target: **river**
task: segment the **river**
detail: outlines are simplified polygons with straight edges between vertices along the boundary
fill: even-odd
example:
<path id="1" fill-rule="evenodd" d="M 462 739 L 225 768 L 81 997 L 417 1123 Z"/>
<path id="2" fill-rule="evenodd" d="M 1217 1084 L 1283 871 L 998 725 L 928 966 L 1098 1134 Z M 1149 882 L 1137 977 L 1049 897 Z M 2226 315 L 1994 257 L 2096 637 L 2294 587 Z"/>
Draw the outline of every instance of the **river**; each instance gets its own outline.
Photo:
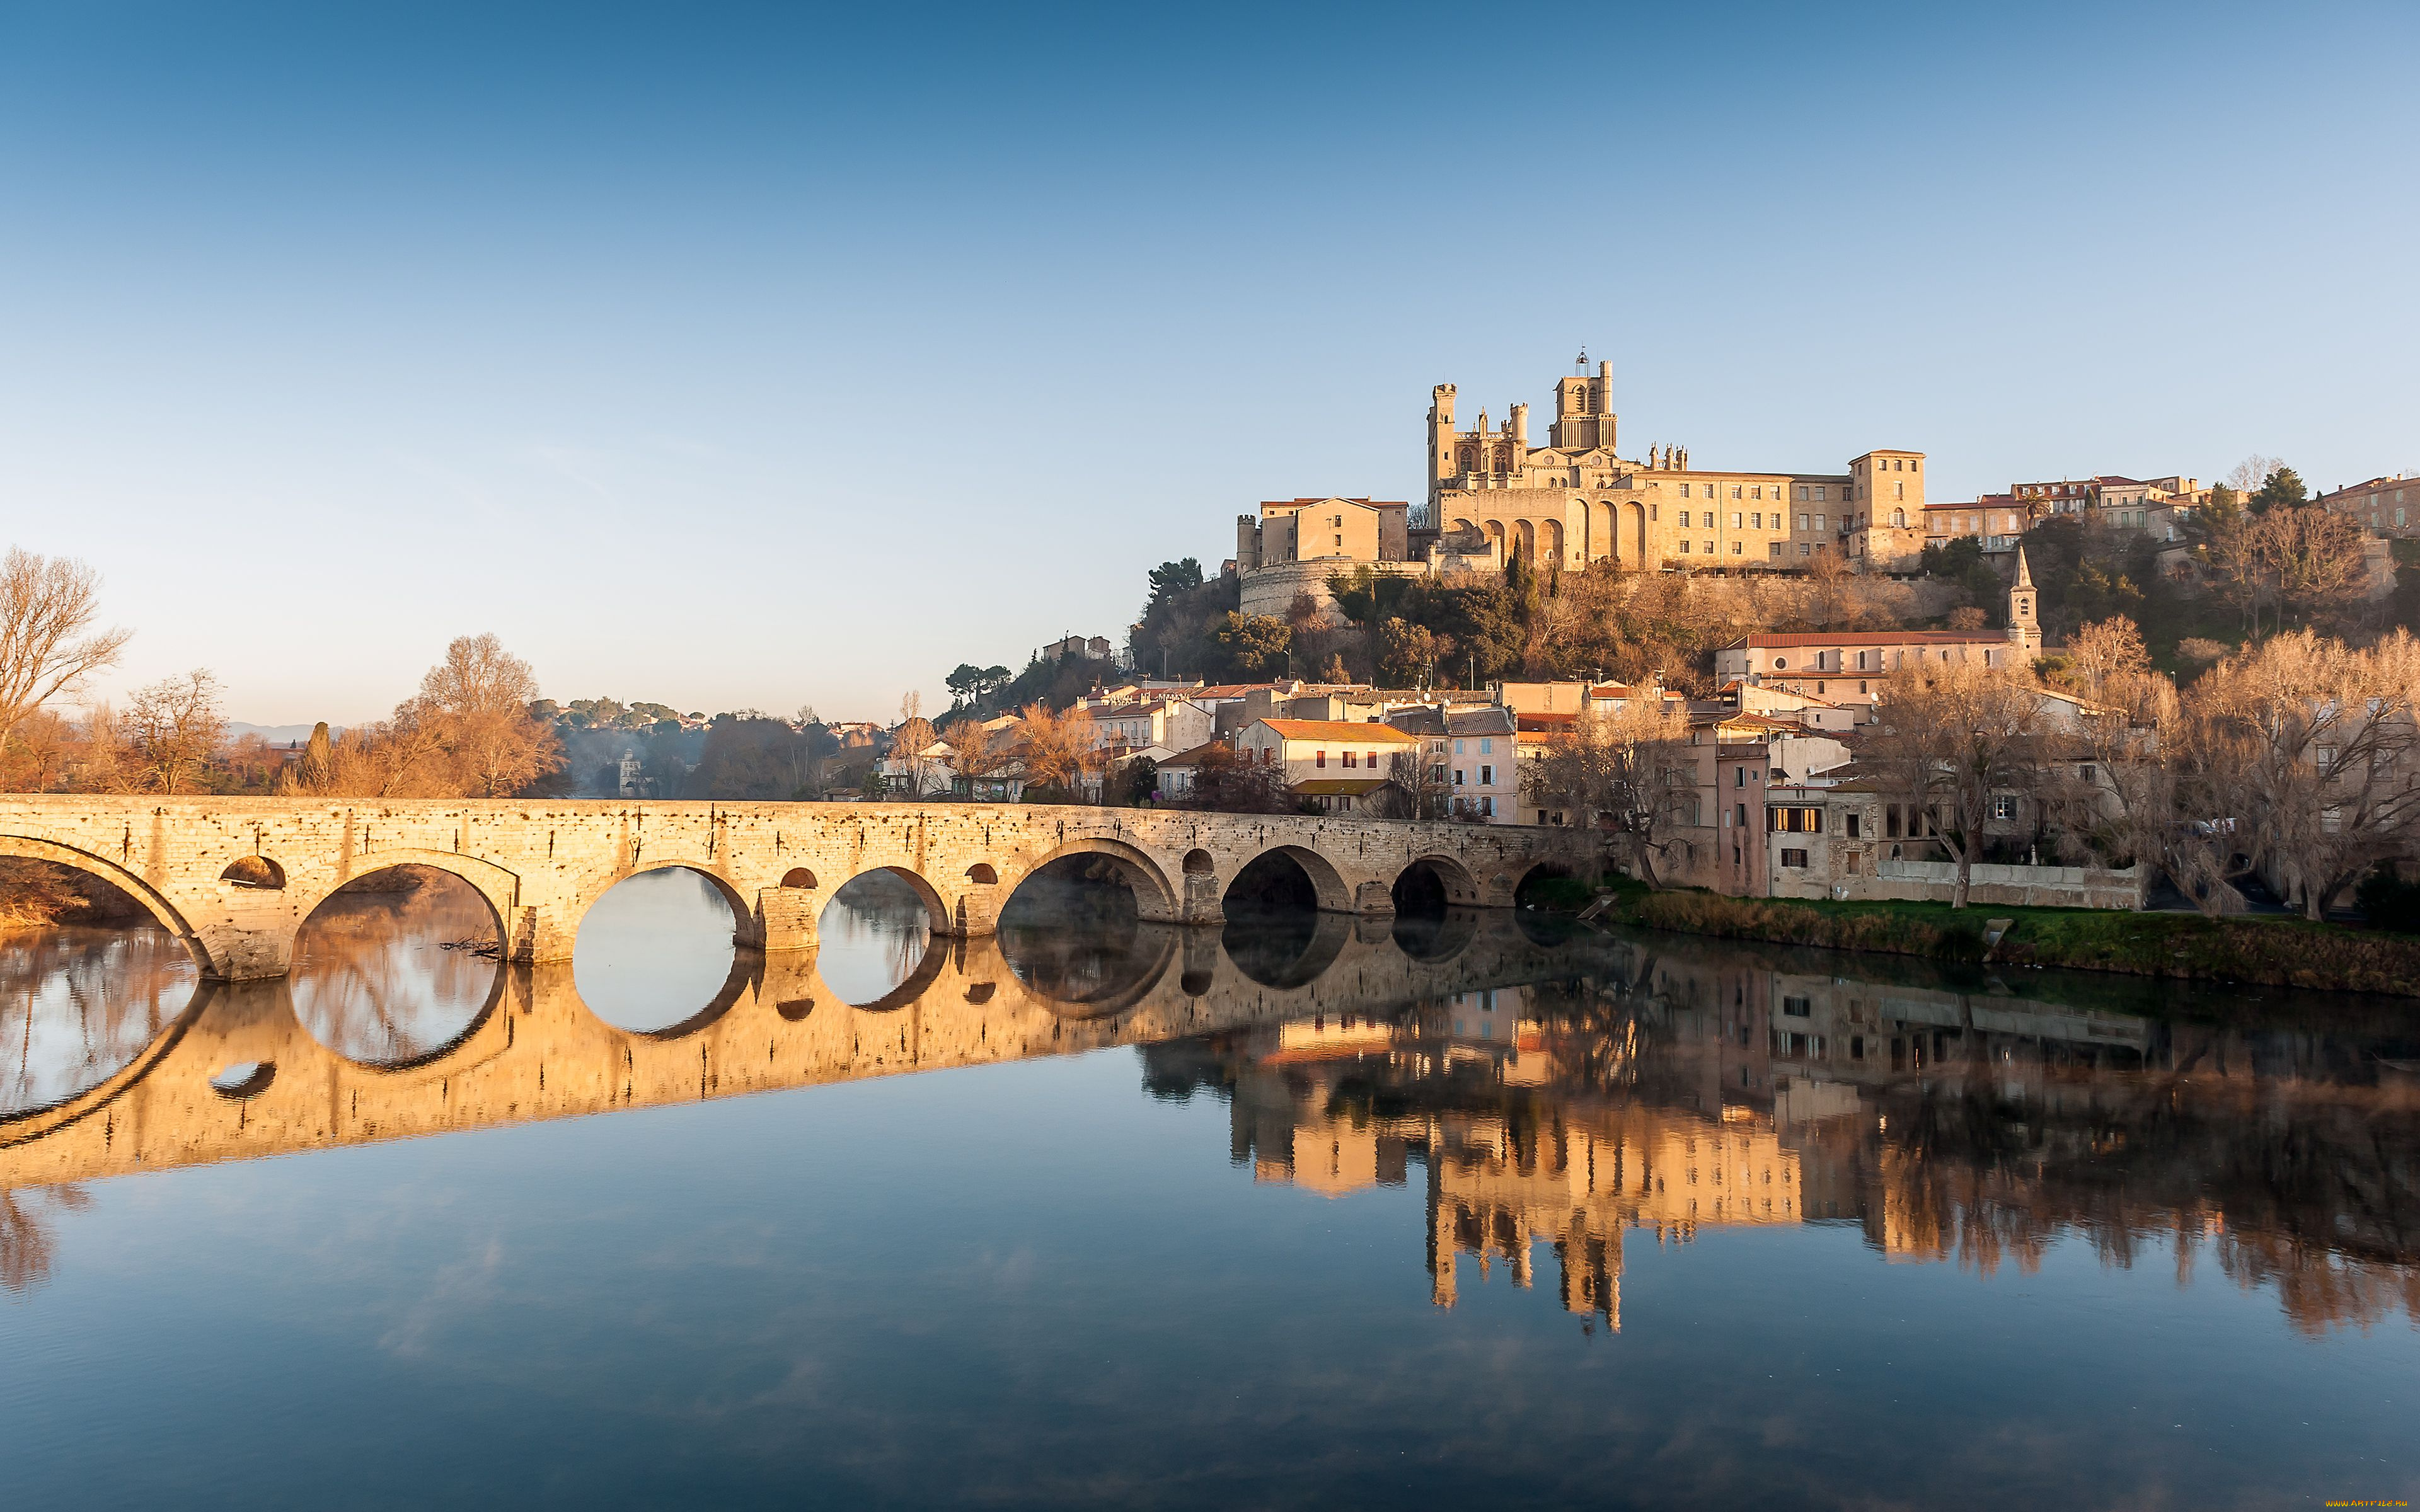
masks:
<path id="1" fill-rule="evenodd" d="M 1453 913 L 1373 924 L 1272 905 L 1213 933 L 1140 925 L 1123 890 L 1066 875 L 1031 884 L 988 942 L 932 940 L 911 894 L 863 884 L 827 907 L 809 960 L 736 955 L 717 895 L 685 872 L 628 881 L 589 915 L 567 969 L 500 966 L 486 905 L 452 884 L 337 896 L 312 917 L 287 982 L 209 985 L 160 931 L 61 929 L 0 937 L 0 1481 L 21 1506 L 561 1504 L 2270 1506 L 2412 1495 L 2420 1457 L 2420 1025 L 2406 1003 L 2036 971 L 1953 973 L 1904 960 L 1572 929 L 1527 913 Z"/>

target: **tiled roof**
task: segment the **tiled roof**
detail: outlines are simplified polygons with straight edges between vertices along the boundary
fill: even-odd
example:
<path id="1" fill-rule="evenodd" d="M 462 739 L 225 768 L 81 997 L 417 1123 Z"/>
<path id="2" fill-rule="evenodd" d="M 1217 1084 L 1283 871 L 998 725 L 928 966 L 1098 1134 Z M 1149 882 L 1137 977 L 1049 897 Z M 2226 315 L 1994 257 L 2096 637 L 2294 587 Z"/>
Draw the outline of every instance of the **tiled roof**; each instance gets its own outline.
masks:
<path id="1" fill-rule="evenodd" d="M 1223 742 L 1213 741 L 1178 753 L 1158 764 L 1162 770 L 1171 767 L 1197 767 L 1217 753 L 1226 752 L 1229 748 Z"/>
<path id="2" fill-rule="evenodd" d="M 1949 644 L 2012 645 L 2003 632 L 1897 630 L 1877 632 L 1848 632 L 1829 634 L 1791 633 L 1752 635 L 1726 649 L 1785 649 Z"/>
<path id="3" fill-rule="evenodd" d="M 1379 723 L 1348 721 L 1281 719 L 1260 720 L 1284 740 L 1333 740 L 1341 743 L 1373 742 L 1384 744 L 1416 744 L 1414 737 L 1388 725 Z"/>

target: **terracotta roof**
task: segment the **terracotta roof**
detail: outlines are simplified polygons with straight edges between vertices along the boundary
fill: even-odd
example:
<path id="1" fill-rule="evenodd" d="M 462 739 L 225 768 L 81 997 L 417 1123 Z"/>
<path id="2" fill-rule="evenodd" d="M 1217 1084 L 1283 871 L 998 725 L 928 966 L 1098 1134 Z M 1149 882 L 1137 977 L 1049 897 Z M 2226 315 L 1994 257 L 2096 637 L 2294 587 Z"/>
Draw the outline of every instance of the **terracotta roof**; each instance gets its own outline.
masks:
<path id="1" fill-rule="evenodd" d="M 1521 732 L 1548 733 L 1569 731 L 1576 728 L 1577 713 L 1519 713 L 1516 717 L 1516 729 Z"/>
<path id="2" fill-rule="evenodd" d="M 1385 724 L 1350 721 L 1281 719 L 1273 718 L 1261 720 L 1283 740 L 1333 740 L 1341 743 L 1375 742 L 1382 744 L 1417 744 L 1414 737 Z"/>
<path id="3" fill-rule="evenodd" d="M 1876 632 L 1850 632 L 1832 634 L 1762 634 L 1750 636 L 1726 649 L 1786 649 L 1906 645 L 1963 644 L 2013 645 L 2001 631 L 1933 631 L 1900 630 Z"/>
<path id="4" fill-rule="evenodd" d="M 1227 751 L 1229 748 L 1222 742 L 1213 741 L 1178 753 L 1158 764 L 1162 771 L 1171 767 L 1193 767 L 1201 764 L 1214 754 Z"/>

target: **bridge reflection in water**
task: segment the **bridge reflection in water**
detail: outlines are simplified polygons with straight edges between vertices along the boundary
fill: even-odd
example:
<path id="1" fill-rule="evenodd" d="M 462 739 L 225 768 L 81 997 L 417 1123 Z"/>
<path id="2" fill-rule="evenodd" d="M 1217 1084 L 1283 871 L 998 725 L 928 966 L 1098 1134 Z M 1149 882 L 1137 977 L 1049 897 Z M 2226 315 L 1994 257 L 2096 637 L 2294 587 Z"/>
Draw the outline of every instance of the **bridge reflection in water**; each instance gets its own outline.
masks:
<path id="1" fill-rule="evenodd" d="M 54 932 L 0 949 L 0 1033 L 15 1050 L 0 1114 L 0 1284 L 40 1279 L 42 1207 L 78 1201 L 75 1183 L 147 1170 L 1133 1044 L 1155 1096 L 1228 1101 L 1232 1158 L 1257 1176 L 1332 1196 L 1422 1181 L 1433 1300 L 1444 1306 L 1499 1271 L 1525 1288 L 1546 1250 L 1559 1303 L 1593 1327 L 1620 1328 L 1624 1246 L 1685 1244 L 1718 1226 L 1840 1224 L 1888 1259 L 2033 1268 L 2058 1237 L 2080 1234 L 2115 1264 L 2164 1242 L 2184 1276 L 2203 1252 L 2239 1284 L 2270 1286 L 2306 1332 L 2420 1308 L 2420 1054 L 2402 1011 L 2325 996 L 2231 1004 L 2232 1021 L 2139 1011 L 2161 989 L 2103 978 L 1950 979 L 1915 963 L 1652 936 L 1559 938 L 1517 913 L 1464 911 L 1390 921 L 1328 914 L 1232 923 L 1225 935 L 1139 922 L 1118 894 L 1072 888 L 1004 916 L 997 938 L 939 939 L 868 992 L 837 962 L 853 932 L 826 924 L 824 948 L 854 1005 L 825 976 L 818 954 L 736 952 L 710 1001 L 656 1028 L 617 1027 L 590 1011 L 571 964 L 507 965 L 432 945 L 476 932 L 477 904 L 438 890 L 337 912 L 287 980 L 206 983 L 164 933 Z M 904 932 L 893 919 L 865 936 L 889 950 Z"/>

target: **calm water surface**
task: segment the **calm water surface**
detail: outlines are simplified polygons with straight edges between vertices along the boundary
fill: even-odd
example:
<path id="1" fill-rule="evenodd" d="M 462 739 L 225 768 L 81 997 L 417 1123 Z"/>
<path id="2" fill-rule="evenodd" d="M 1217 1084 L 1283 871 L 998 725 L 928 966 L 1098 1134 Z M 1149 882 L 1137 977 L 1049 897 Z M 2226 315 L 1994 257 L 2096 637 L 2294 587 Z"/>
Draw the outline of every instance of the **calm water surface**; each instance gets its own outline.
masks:
<path id="1" fill-rule="evenodd" d="M 0 1456 L 12 1505 L 579 1504 L 2278 1506 L 2420 1491 L 2420 1029 L 2414 1005 L 2033 973 L 1948 976 L 1914 963 L 1652 936 L 1563 935 L 1524 914 L 1454 914 L 1379 925 L 1274 907 L 1213 933 L 1139 925 L 1123 889 L 1069 875 L 1029 884 L 989 941 L 935 940 L 905 887 L 848 888 L 824 911 L 815 953 L 735 952 L 728 910 L 703 878 L 669 871 L 632 879 L 597 905 L 566 966 L 499 967 L 486 905 L 452 885 L 340 895 L 313 915 L 290 982 L 208 985 L 160 932 L 58 930 L 0 938 Z"/>

